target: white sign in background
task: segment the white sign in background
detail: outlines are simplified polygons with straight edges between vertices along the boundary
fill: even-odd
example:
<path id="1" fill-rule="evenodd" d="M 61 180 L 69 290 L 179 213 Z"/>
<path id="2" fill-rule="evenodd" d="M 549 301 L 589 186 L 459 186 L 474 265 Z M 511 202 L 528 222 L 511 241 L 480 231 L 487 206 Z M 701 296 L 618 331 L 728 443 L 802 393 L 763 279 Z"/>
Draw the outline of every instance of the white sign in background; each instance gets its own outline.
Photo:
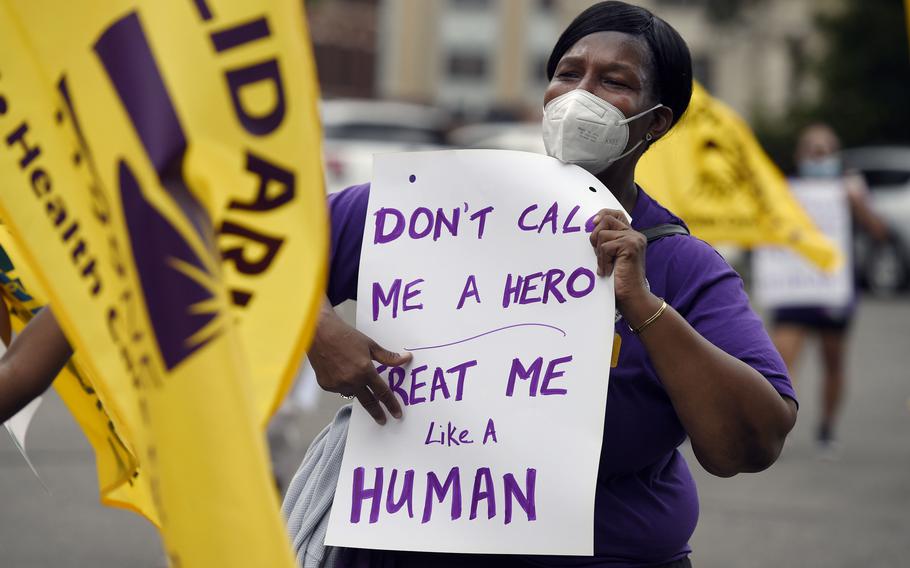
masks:
<path id="1" fill-rule="evenodd" d="M 851 223 L 845 187 L 841 179 L 793 179 L 788 181 L 794 195 L 822 232 L 831 239 L 843 255 L 844 263 L 834 273 L 826 273 L 792 251 L 777 247 L 764 247 L 756 250 L 753 259 L 756 299 L 759 304 L 767 308 L 794 306 L 817 306 L 837 308 L 847 305 L 853 293 L 852 265 L 850 252 L 852 247 Z"/>
<path id="2" fill-rule="evenodd" d="M 412 351 L 414 360 L 404 369 L 380 369 L 403 405 L 404 417 L 379 427 L 356 403 L 325 543 L 334 546 L 444 552 L 593 555 L 594 496 L 601 447 L 614 326 L 613 278 L 599 278 L 585 223 L 603 207 L 622 209 L 610 192 L 588 172 L 541 155 L 510 151 L 458 150 L 376 156 L 359 276 L 357 327 L 387 349 Z"/>

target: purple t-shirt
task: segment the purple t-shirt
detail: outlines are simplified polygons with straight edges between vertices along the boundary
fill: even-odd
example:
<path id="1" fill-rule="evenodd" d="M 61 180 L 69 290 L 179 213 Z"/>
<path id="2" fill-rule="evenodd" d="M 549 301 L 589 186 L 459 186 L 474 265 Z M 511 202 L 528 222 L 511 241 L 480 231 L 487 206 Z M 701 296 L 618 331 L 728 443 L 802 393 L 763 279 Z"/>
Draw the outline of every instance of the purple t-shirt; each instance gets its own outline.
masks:
<path id="1" fill-rule="evenodd" d="M 621 338 L 617 367 L 611 369 L 604 432 L 595 500 L 595 557 L 558 557 L 486 558 L 471 555 L 465 565 L 497 565 L 631 568 L 675 561 L 689 554 L 688 540 L 696 527 L 698 515 L 697 491 L 686 462 L 677 449 L 687 436 L 641 342 L 620 319 L 614 328 Z M 796 398 L 783 363 L 756 314 L 752 311 L 740 277 L 711 246 L 691 236 L 674 235 L 649 243 L 646 259 L 646 274 L 652 292 L 672 305 L 702 336 L 721 349 L 750 365 L 765 377 L 782 396 Z M 330 196 L 332 250 L 328 296 L 333 305 L 356 297 L 360 254 L 369 196 L 369 183 Z M 446 557 L 383 551 L 355 551 L 346 557 L 346 565 L 395 567 L 452 564 L 453 554 Z M 633 228 L 640 230 L 666 223 L 685 224 L 680 220 L 641 190 L 631 215 Z"/>

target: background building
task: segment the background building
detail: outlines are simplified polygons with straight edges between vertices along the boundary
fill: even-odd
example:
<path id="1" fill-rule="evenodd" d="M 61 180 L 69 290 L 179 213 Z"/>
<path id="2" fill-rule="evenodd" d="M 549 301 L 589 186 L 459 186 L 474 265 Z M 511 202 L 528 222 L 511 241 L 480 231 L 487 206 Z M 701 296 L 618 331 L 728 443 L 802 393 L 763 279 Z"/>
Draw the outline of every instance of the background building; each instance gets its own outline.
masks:
<path id="1" fill-rule="evenodd" d="M 593 2 L 587 0 L 380 0 L 376 5 L 377 14 L 375 94 L 380 97 L 424 102 L 443 106 L 469 118 L 493 115 L 521 116 L 538 113 L 546 81 L 544 64 L 559 33 L 573 17 Z M 747 117 L 758 115 L 780 117 L 795 100 L 812 96 L 816 87 L 807 75 L 806 59 L 823 48 L 813 20 L 818 12 L 836 9 L 839 0 L 739 0 L 740 8 L 720 17 L 707 0 L 642 0 L 638 3 L 654 11 L 677 28 L 691 47 L 696 77 L 713 93 Z"/>
<path id="2" fill-rule="evenodd" d="M 372 98 L 377 95 L 376 87 L 377 81 L 376 77 L 377 13 L 380 2 L 376 0 L 318 0 L 306 2 L 309 30 L 318 70 L 320 86 L 325 97 L 341 97 Z"/>

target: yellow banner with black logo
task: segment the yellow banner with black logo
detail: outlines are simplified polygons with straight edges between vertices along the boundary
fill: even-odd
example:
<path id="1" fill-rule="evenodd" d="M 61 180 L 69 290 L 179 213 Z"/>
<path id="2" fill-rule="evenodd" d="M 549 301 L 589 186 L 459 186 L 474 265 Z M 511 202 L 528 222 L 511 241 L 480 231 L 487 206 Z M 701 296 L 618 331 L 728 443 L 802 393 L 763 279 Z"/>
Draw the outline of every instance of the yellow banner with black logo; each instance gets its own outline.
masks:
<path id="1" fill-rule="evenodd" d="M 700 85 L 696 84 L 688 111 L 676 127 L 644 155 L 636 172 L 637 179 L 650 194 L 686 221 L 694 235 L 714 244 L 729 243 L 750 247 L 761 245 L 779 245 L 789 247 L 823 269 L 834 270 L 843 260 L 836 247 L 814 224 L 789 191 L 785 177 L 765 153 L 748 126 L 733 110 L 707 93 Z"/>
<path id="2" fill-rule="evenodd" d="M 314 326 L 324 282 L 327 237 L 316 106 L 317 88 L 299 1 L 190 0 L 53 2 L 46 0 L 2 0 L 0 10 L 0 213 L 18 245 L 22 263 L 32 270 L 122 440 L 134 450 L 152 499 L 172 566 L 290 566 L 292 561 L 278 509 L 260 427 L 285 391 Z"/>
<path id="3" fill-rule="evenodd" d="M 92 380 L 81 363 L 82 355 L 77 352 L 53 382 L 55 389 L 70 411 L 95 452 L 99 489 L 102 503 L 135 511 L 157 524 L 157 517 L 145 477 L 140 474 L 140 466 L 134 450 L 119 434 L 115 422 L 100 399 Z M 46 303 L 46 294 L 37 287 L 37 279 L 20 260 L 21 254 L 6 226 L 0 225 L 0 294 L 8 306 L 13 330 L 18 333 Z"/>

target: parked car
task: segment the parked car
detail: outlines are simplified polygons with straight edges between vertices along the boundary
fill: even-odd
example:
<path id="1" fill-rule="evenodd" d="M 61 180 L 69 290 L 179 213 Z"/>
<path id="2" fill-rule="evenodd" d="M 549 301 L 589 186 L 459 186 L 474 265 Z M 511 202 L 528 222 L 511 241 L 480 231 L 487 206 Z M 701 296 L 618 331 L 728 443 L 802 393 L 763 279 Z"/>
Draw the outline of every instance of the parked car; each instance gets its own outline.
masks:
<path id="1" fill-rule="evenodd" d="M 848 168 L 860 171 L 868 184 L 872 209 L 884 219 L 890 230 L 890 239 L 884 243 L 876 243 L 858 230 L 855 242 L 855 263 L 860 283 L 874 293 L 891 294 L 910 288 L 910 146 L 894 146 L 890 147 L 866 147 L 851 149 L 843 151 L 844 164 Z"/>
<path id="2" fill-rule="evenodd" d="M 440 109 L 421 105 L 399 102 L 358 99 L 331 99 L 322 102 L 321 107 L 324 141 L 323 146 L 326 181 L 326 191 L 331 194 L 348 186 L 369 181 L 372 176 L 373 155 L 378 153 L 440 149 L 444 147 L 446 131 L 449 125 L 449 115 Z"/>

